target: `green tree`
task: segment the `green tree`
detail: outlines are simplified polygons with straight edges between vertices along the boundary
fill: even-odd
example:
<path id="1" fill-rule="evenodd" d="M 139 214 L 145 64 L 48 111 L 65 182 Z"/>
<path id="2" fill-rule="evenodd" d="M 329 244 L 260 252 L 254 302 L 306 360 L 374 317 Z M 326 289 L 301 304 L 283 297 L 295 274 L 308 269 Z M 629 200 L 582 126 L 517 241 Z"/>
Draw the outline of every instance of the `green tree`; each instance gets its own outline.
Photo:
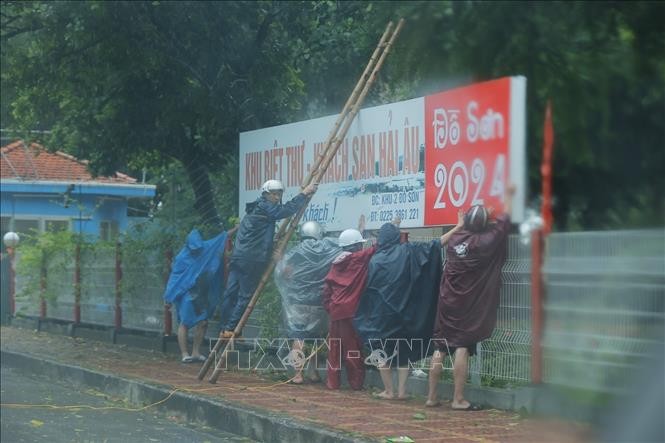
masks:
<path id="1" fill-rule="evenodd" d="M 665 211 L 664 188 L 665 39 L 663 21 L 665 2 L 343 2 L 2 2 L 2 126 L 52 130 L 53 147 L 75 146 L 74 155 L 89 158 L 97 172 L 109 172 L 127 166 L 158 171 L 176 160 L 193 189 L 194 207 L 204 221 L 219 221 L 210 173 L 237 160 L 238 132 L 339 112 L 387 21 L 405 17 L 408 22 L 366 105 L 409 98 L 495 77 L 521 74 L 527 77 L 529 196 L 533 202 L 539 197 L 543 113 L 547 99 L 553 99 L 556 140 L 554 178 L 558 228 L 595 228 L 662 224 Z"/>
<path id="2" fill-rule="evenodd" d="M 434 1 L 430 2 L 375 2 L 374 26 L 380 26 L 388 17 L 403 16 L 408 21 L 386 73 L 392 82 L 383 84 L 387 97 L 404 98 L 418 96 L 477 81 L 518 74 L 527 76 L 527 106 L 528 112 L 527 145 L 530 197 L 535 201 L 540 193 L 540 167 L 545 102 L 552 98 L 554 112 L 555 140 L 554 172 L 555 216 L 559 228 L 602 228 L 622 226 L 663 226 L 665 205 L 662 193 L 665 188 L 665 30 L 665 2 L 478 2 Z"/>
<path id="3" fill-rule="evenodd" d="M 286 23 L 278 19 L 298 6 L 290 3 L 256 2 L 2 2 L 3 86 L 16 93 L 12 102 L 13 121 L 21 128 L 49 128 L 53 133 L 44 141 L 52 147 L 75 147 L 73 154 L 90 160 L 95 173 L 109 173 L 127 166 L 165 165 L 174 158 L 182 164 L 194 191 L 195 207 L 205 222 L 218 224 L 220 220 L 213 200 L 209 173 L 225 164 L 237 147 L 238 131 L 243 128 L 274 124 L 298 108 L 302 92 L 302 83 L 291 66 Z"/>

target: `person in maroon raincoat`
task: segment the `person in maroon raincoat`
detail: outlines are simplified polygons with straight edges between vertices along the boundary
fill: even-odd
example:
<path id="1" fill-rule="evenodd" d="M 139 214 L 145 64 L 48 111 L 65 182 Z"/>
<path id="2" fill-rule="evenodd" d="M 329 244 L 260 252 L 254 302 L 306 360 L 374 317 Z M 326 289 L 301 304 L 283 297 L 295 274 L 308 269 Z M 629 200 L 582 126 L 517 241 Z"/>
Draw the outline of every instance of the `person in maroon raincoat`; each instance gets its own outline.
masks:
<path id="1" fill-rule="evenodd" d="M 354 315 L 367 281 L 369 260 L 376 250 L 375 246 L 362 250 L 365 241 L 360 232 L 354 229 L 347 229 L 340 234 L 339 245 L 345 250 L 334 259 L 330 270 L 325 279 L 322 295 L 322 303 L 329 315 L 329 344 L 327 378 L 326 384 L 329 389 L 339 389 L 341 382 L 341 366 L 342 360 L 346 368 L 349 385 L 355 390 L 362 390 L 365 374 L 364 362 L 361 351 L 362 342 L 355 329 L 353 322 Z"/>
<path id="2" fill-rule="evenodd" d="M 479 410 L 479 406 L 469 403 L 464 397 L 464 387 L 467 377 L 469 356 L 476 354 L 476 344 L 481 341 L 490 337 L 496 324 L 501 282 L 501 271 L 506 259 L 507 241 L 511 226 L 510 217 L 514 187 L 510 186 L 507 190 L 503 213 L 496 217 L 496 223 L 489 223 L 489 213 L 483 206 L 473 206 L 464 217 L 464 228 L 453 235 L 449 240 L 446 252 L 446 262 L 441 284 L 433 340 L 436 349 L 432 358 L 432 365 L 429 376 L 429 391 L 426 406 L 438 406 L 437 387 L 442 369 L 443 353 L 454 355 L 453 377 L 454 381 L 454 393 L 451 407 L 455 410 Z"/>

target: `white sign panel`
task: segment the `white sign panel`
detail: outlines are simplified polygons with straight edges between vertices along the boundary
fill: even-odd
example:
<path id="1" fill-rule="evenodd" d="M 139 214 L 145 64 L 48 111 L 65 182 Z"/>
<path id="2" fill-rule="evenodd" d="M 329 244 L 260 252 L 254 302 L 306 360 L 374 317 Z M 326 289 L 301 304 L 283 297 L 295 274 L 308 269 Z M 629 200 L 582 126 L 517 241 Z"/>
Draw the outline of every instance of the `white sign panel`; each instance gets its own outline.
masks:
<path id="1" fill-rule="evenodd" d="M 367 229 L 375 229 L 399 216 L 402 220 L 402 227 L 423 227 L 424 175 L 424 97 L 411 100 L 360 110 L 304 215 L 302 221 L 314 220 L 320 223 L 330 232 L 358 227 L 360 219 L 364 218 Z M 286 187 L 284 201 L 299 193 L 301 183 L 308 174 L 316 158 L 325 146 L 326 139 L 337 117 L 330 116 L 322 118 L 247 132 L 240 134 L 240 181 L 239 206 L 242 213 L 246 203 L 256 200 L 260 195 L 260 186 L 268 179 L 280 179 Z"/>

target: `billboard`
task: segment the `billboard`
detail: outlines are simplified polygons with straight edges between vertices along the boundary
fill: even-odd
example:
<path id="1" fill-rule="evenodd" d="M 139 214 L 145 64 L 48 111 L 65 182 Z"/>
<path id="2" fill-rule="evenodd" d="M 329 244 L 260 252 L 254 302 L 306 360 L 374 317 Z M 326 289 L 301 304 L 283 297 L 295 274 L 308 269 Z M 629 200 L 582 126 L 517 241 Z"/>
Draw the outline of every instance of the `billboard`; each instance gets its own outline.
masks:
<path id="1" fill-rule="evenodd" d="M 367 229 L 377 229 L 384 223 L 400 216 L 404 229 L 457 223 L 457 209 L 466 209 L 473 204 L 485 204 L 500 208 L 504 190 L 509 180 L 517 185 L 518 191 L 514 202 L 513 219 L 520 222 L 524 212 L 525 136 L 525 102 L 526 78 L 512 77 L 477 84 L 410 100 L 363 109 L 359 112 L 304 215 L 302 221 L 315 220 L 331 232 L 356 227 L 363 218 Z M 325 146 L 326 139 L 338 116 L 330 116 L 321 118 L 240 133 L 239 207 L 242 215 L 246 204 L 259 197 L 261 184 L 268 179 L 280 179 L 285 185 L 285 200 L 297 195 L 301 184 Z"/>

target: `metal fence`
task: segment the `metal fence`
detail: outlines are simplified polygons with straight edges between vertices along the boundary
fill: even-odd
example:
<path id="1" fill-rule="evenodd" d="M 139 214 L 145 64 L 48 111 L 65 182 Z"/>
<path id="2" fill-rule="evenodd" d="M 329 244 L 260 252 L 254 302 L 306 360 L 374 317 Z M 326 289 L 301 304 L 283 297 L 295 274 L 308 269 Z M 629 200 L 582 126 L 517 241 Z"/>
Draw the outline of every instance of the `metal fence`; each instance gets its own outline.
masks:
<path id="1" fill-rule="evenodd" d="M 549 236 L 546 243 L 543 271 L 545 290 L 543 350 L 544 382 L 600 390 L 612 390 L 617 380 L 652 356 L 653 348 L 663 351 L 665 331 L 665 230 L 557 233 Z M 472 379 L 485 381 L 493 385 L 528 383 L 530 379 L 531 351 L 531 248 L 521 244 L 517 235 L 509 238 L 508 258 L 503 269 L 503 284 L 496 328 L 491 338 L 481 343 L 478 356 L 471 359 Z M 157 331 L 164 331 L 164 310 L 162 298 L 166 263 L 162 256 L 148 253 L 123 261 L 122 306 L 124 327 Z M 114 250 L 110 249 L 88 256 L 82 252 L 81 287 L 81 321 L 113 327 L 114 322 L 115 280 Z M 50 264 L 47 281 L 50 291 L 58 294 L 57 299 L 48 303 L 48 317 L 71 321 L 74 307 L 74 266 L 69 253 Z M 17 298 L 17 311 L 31 315 L 39 315 L 39 297 Z M 260 333 L 260 307 L 249 317 L 247 338 Z M 411 237 L 410 241 L 429 241 L 433 238 Z M 212 334 L 216 330 L 214 324 L 209 329 Z M 16 287 L 21 292 L 20 278 Z M 427 368 L 427 360 L 420 367 Z"/>
<path id="2" fill-rule="evenodd" d="M 545 325 L 543 339 L 544 364 L 544 382 L 572 387 L 612 392 L 621 389 L 632 371 L 658 357 L 665 347 L 665 230 L 660 230 L 640 231 L 587 232 L 554 234 L 548 239 L 543 270 L 545 279 Z"/>

